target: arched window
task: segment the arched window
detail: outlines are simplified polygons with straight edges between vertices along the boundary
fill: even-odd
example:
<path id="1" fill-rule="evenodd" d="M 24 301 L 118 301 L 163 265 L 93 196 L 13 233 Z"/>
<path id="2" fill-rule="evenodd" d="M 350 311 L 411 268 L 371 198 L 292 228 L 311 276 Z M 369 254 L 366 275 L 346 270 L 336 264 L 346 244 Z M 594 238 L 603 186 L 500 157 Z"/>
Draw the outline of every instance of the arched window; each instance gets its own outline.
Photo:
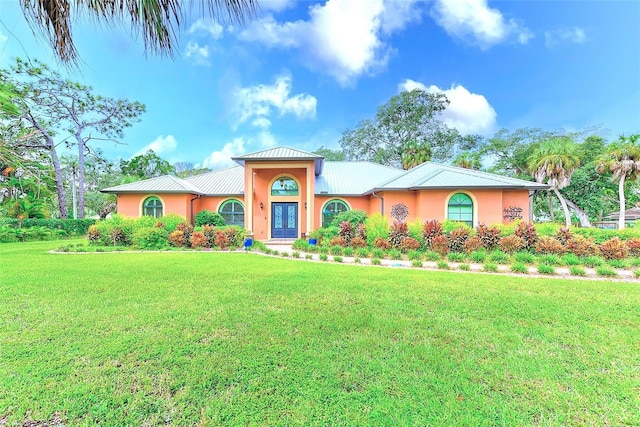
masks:
<path id="1" fill-rule="evenodd" d="M 334 216 L 342 212 L 345 212 L 350 210 L 348 206 L 345 202 L 341 200 L 336 199 L 328 201 L 323 207 L 322 212 L 322 226 L 324 227 L 329 226 Z"/>
<path id="2" fill-rule="evenodd" d="M 147 216 L 151 216 L 157 218 L 163 216 L 163 207 L 162 202 L 159 198 L 154 196 L 155 197 L 150 197 L 146 199 L 143 203 L 143 215 Z"/>
<path id="3" fill-rule="evenodd" d="M 232 199 L 224 202 L 219 208 L 219 212 L 225 220 L 227 225 L 234 225 L 244 227 L 244 207 L 242 203 L 237 200 Z"/>
<path id="4" fill-rule="evenodd" d="M 296 196 L 300 193 L 296 181 L 289 177 L 283 176 L 276 180 L 273 184 L 271 190 L 271 195 L 276 196 Z"/>
<path id="5" fill-rule="evenodd" d="M 463 222 L 470 226 L 473 226 L 473 203 L 471 198 L 467 194 L 461 193 L 456 193 L 449 199 L 447 213 L 447 218 L 454 221 Z"/>

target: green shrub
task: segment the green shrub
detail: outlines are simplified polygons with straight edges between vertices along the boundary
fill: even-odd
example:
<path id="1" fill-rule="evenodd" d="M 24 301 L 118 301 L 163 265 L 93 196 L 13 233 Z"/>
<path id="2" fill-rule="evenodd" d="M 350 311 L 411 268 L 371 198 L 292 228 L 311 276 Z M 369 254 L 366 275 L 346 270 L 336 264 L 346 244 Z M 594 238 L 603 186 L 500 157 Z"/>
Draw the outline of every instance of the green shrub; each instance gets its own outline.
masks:
<path id="1" fill-rule="evenodd" d="M 354 249 L 351 247 L 347 247 L 343 249 L 343 255 L 346 256 L 350 257 L 353 256 L 354 252 Z"/>
<path id="2" fill-rule="evenodd" d="M 423 230 L 423 223 L 417 218 L 413 221 L 407 223 L 408 229 L 408 236 L 418 241 L 420 246 L 424 245 L 422 230 Z"/>
<path id="3" fill-rule="evenodd" d="M 342 255 L 343 253 L 343 247 L 339 246 L 331 246 L 329 249 L 329 253 L 332 255 Z"/>
<path id="4" fill-rule="evenodd" d="M 640 278 L 640 269 L 636 269 L 635 271 L 634 269 L 634 275 L 636 278 Z"/>
<path id="5" fill-rule="evenodd" d="M 381 260 L 378 258 L 372 258 L 371 260 L 371 264 L 374 265 L 379 265 L 381 264 Z"/>
<path id="6" fill-rule="evenodd" d="M 289 253 L 286 251 L 282 251 L 280 255 L 282 256 L 280 257 L 289 257 Z"/>
<path id="7" fill-rule="evenodd" d="M 483 266 L 483 271 L 488 272 L 496 272 L 498 271 L 498 267 L 497 264 L 493 263 L 485 263 Z"/>
<path id="8" fill-rule="evenodd" d="M 8 229 L 20 229 L 41 228 L 51 230 L 55 235 L 55 230 L 59 230 L 64 231 L 63 236 L 81 236 L 86 235 L 90 226 L 102 220 L 90 219 L 86 218 L 82 219 L 34 218 L 21 219 L 11 218 L 0 218 L 0 229 L 5 227 Z"/>
<path id="9" fill-rule="evenodd" d="M 563 263 L 569 266 L 573 266 L 582 264 L 580 258 L 576 255 L 572 253 L 566 253 L 562 258 Z"/>
<path id="10" fill-rule="evenodd" d="M 489 255 L 489 260 L 496 263 L 501 264 L 506 264 L 510 261 L 510 256 L 500 250 L 493 250 Z"/>
<path id="11" fill-rule="evenodd" d="M 448 261 L 453 262 L 463 262 L 467 259 L 464 253 L 456 252 L 450 252 L 446 257 Z"/>
<path id="12" fill-rule="evenodd" d="M 560 224 L 549 222 L 544 223 L 538 223 L 534 225 L 536 232 L 537 236 L 547 236 L 549 237 L 556 236 L 561 228 L 564 227 Z"/>
<path id="13" fill-rule="evenodd" d="M 463 222 L 446 219 L 447 220 L 445 220 L 441 222 L 442 228 L 442 233 L 444 234 L 448 234 L 452 231 L 461 227 L 470 229 L 471 230 L 470 226 Z"/>
<path id="14" fill-rule="evenodd" d="M 419 268 L 423 266 L 423 264 L 421 260 L 412 260 L 412 266 L 415 267 Z"/>
<path id="15" fill-rule="evenodd" d="M 399 250 L 395 249 L 392 249 L 388 251 L 389 258 L 393 260 L 398 260 L 402 259 L 402 254 Z"/>
<path id="16" fill-rule="evenodd" d="M 548 265 L 555 266 L 562 265 L 562 260 L 558 255 L 552 254 L 546 254 L 538 257 L 538 263 L 542 265 Z"/>
<path id="17" fill-rule="evenodd" d="M 631 266 L 638 267 L 640 266 L 640 257 L 634 257 L 636 258 L 631 258 L 629 259 L 629 263 Z"/>
<path id="18" fill-rule="evenodd" d="M 441 260 L 437 262 L 437 268 L 440 269 L 448 270 L 450 267 L 448 262 L 443 260 Z"/>
<path id="19" fill-rule="evenodd" d="M 328 255 L 324 253 L 322 253 L 319 255 L 319 259 L 322 261 L 327 261 L 328 259 Z"/>
<path id="20" fill-rule="evenodd" d="M 305 254 L 305 259 L 310 260 L 314 257 L 313 256 L 312 254 Z"/>
<path id="21" fill-rule="evenodd" d="M 328 254 L 329 252 L 329 247 L 323 246 L 318 248 L 318 252 L 321 254 Z"/>
<path id="22" fill-rule="evenodd" d="M 366 223 L 367 218 L 367 214 L 365 211 L 356 209 L 339 213 L 332 218 L 330 226 L 339 226 L 343 222 L 348 222 L 355 228 L 357 224 L 362 223 Z"/>
<path id="23" fill-rule="evenodd" d="M 416 260 L 421 261 L 423 257 L 423 256 L 422 252 L 415 250 L 413 251 L 408 252 L 407 256 L 409 260 Z"/>
<path id="24" fill-rule="evenodd" d="M 292 245 L 292 249 L 300 250 L 301 251 L 305 251 L 308 249 L 309 245 L 308 241 L 305 239 L 296 239 L 293 243 Z"/>
<path id="25" fill-rule="evenodd" d="M 428 250 L 430 251 L 426 251 L 424 255 L 424 259 L 427 261 L 437 261 L 441 259 L 442 257 L 440 254 L 434 251 Z"/>
<path id="26" fill-rule="evenodd" d="M 634 238 L 640 238 L 640 228 L 626 228 L 621 230 L 615 229 L 584 228 L 576 228 L 572 230 L 575 235 L 581 235 L 587 238 L 591 238 L 596 244 L 600 244 L 612 238 L 617 237 L 624 241 Z"/>
<path id="27" fill-rule="evenodd" d="M 470 258 L 473 262 L 478 263 L 484 263 L 487 257 L 487 253 L 483 250 L 478 250 L 480 251 L 475 251 L 470 254 Z"/>
<path id="28" fill-rule="evenodd" d="M 517 273 L 521 273 L 526 274 L 528 271 L 526 264 L 519 262 L 515 262 L 517 263 L 513 263 L 510 268 L 512 272 Z"/>
<path id="29" fill-rule="evenodd" d="M 584 276 L 586 275 L 586 271 L 582 268 L 576 265 L 571 265 L 570 267 L 570 271 L 572 275 L 579 276 Z"/>
<path id="30" fill-rule="evenodd" d="M 341 263 L 343 262 L 343 258 L 340 256 L 334 256 L 333 259 L 335 262 Z"/>
<path id="31" fill-rule="evenodd" d="M 212 211 L 208 210 L 204 210 L 199 212 L 195 216 L 195 225 L 198 226 L 209 225 L 218 227 L 227 225 L 223 216 L 217 212 Z"/>
<path id="32" fill-rule="evenodd" d="M 293 258 L 300 258 L 301 256 L 300 252 L 296 251 L 292 251 L 292 254 L 291 254 Z"/>
<path id="33" fill-rule="evenodd" d="M 599 276 L 609 277 L 613 277 L 617 276 L 617 274 L 615 270 L 608 266 L 600 266 L 595 268 L 596 272 Z"/>
<path id="34" fill-rule="evenodd" d="M 149 250 L 165 249 L 168 245 L 168 234 L 167 229 L 155 227 L 146 227 L 144 228 L 140 228 L 134 231 L 131 241 L 134 247 L 138 249 Z"/>
<path id="35" fill-rule="evenodd" d="M 609 265 L 614 268 L 621 269 L 626 269 L 629 265 L 626 259 L 613 259 L 608 262 Z"/>
<path id="36" fill-rule="evenodd" d="M 379 248 L 376 247 L 371 250 L 371 253 L 372 257 L 377 258 L 384 258 L 385 252 L 383 249 Z"/>
<path id="37" fill-rule="evenodd" d="M 539 265 L 538 265 L 537 269 L 540 274 L 548 274 L 550 275 L 555 273 L 555 270 L 553 266 L 551 265 L 545 264 L 541 264 Z"/>
<path id="38" fill-rule="evenodd" d="M 369 249 L 365 247 L 361 248 L 356 249 L 355 253 L 357 257 L 364 258 L 368 258 L 369 256 Z"/>
<path id="39" fill-rule="evenodd" d="M 367 236 L 366 239 L 369 246 L 373 246 L 375 241 L 377 238 L 386 239 L 388 238 L 389 227 L 387 219 L 379 213 L 375 213 L 368 217 L 365 222 L 366 232 Z"/>
<path id="40" fill-rule="evenodd" d="M 354 263 L 359 264 L 361 263 L 361 258 L 357 257 L 354 258 Z"/>
<path id="41" fill-rule="evenodd" d="M 457 267 L 461 270 L 465 271 L 469 271 L 470 269 L 470 268 L 469 264 L 461 264 Z"/>
<path id="42" fill-rule="evenodd" d="M 515 262 L 527 264 L 534 264 L 536 260 L 536 256 L 529 252 L 523 251 L 519 251 L 515 253 L 514 252 L 513 257 Z"/>
<path id="43" fill-rule="evenodd" d="M 585 266 L 593 268 L 596 267 L 601 266 L 605 264 L 605 260 L 602 257 L 593 255 L 595 256 L 589 256 L 584 258 L 583 263 Z"/>
<path id="44" fill-rule="evenodd" d="M 179 215 L 173 213 L 169 213 L 159 218 L 159 220 L 164 226 L 169 233 L 173 232 L 178 224 L 187 222 L 186 218 Z"/>

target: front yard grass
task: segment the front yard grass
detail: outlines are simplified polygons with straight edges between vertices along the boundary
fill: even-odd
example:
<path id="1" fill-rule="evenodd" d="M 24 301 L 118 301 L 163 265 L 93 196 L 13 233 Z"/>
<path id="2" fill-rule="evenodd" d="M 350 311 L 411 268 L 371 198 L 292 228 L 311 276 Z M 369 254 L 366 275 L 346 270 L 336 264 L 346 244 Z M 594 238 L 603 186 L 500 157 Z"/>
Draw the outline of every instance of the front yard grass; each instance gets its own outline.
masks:
<path id="1" fill-rule="evenodd" d="M 60 418 L 69 425 L 404 425 L 640 425 L 640 287 L 637 283 L 521 277 L 312 263 L 245 253 L 197 252 L 62 254 L 46 253 L 61 242 L 0 243 L 0 420 L 11 424 Z"/>

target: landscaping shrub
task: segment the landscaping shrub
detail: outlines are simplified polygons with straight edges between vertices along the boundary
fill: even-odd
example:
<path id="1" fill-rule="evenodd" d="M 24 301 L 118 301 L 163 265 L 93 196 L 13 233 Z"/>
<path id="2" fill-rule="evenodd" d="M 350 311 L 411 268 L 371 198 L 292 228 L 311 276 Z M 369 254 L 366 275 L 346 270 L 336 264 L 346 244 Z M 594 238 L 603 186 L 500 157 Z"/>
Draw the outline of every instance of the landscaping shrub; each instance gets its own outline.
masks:
<path id="1" fill-rule="evenodd" d="M 215 231 L 215 227 L 210 225 L 204 225 L 202 229 L 202 231 L 205 236 L 207 240 L 206 247 L 211 248 L 215 247 L 215 239 L 216 235 Z"/>
<path id="2" fill-rule="evenodd" d="M 207 239 L 204 233 L 196 231 L 197 232 L 193 232 L 189 240 L 192 248 L 199 248 L 206 247 L 207 241 Z"/>
<path id="3" fill-rule="evenodd" d="M 482 263 L 486 261 L 487 255 L 486 251 L 482 250 L 478 250 L 480 251 L 475 251 L 473 252 L 469 255 L 471 260 L 476 263 Z"/>
<path id="4" fill-rule="evenodd" d="M 514 232 L 514 234 L 524 240 L 525 245 L 524 249 L 530 250 L 534 250 L 538 237 L 536 229 L 534 225 L 530 222 L 526 221 L 527 222 L 521 222 L 516 225 Z"/>
<path id="5" fill-rule="evenodd" d="M 189 242 L 192 232 L 193 234 L 194 228 L 192 225 L 185 222 L 178 224 L 175 229 L 177 231 L 182 231 L 185 239 L 185 241 Z"/>
<path id="6" fill-rule="evenodd" d="M 168 242 L 168 234 L 167 229 L 155 227 L 144 227 L 136 230 L 134 232 L 131 240 L 134 247 L 140 249 L 154 250 L 167 248 Z"/>
<path id="7" fill-rule="evenodd" d="M 493 262 L 500 264 L 506 264 L 509 262 L 510 258 L 509 254 L 503 252 L 503 251 L 499 250 L 495 250 L 489 253 L 489 259 Z"/>
<path id="8" fill-rule="evenodd" d="M 303 251 L 305 251 L 308 249 L 309 245 L 308 241 L 305 239 L 297 239 L 293 242 L 292 247 L 292 249 Z"/>
<path id="9" fill-rule="evenodd" d="M 423 255 L 420 251 L 416 250 L 415 250 L 408 252 L 407 256 L 409 260 L 414 260 L 414 261 L 418 260 L 421 261 L 423 257 Z"/>
<path id="10" fill-rule="evenodd" d="M 598 248 L 595 242 L 591 238 L 587 238 L 581 235 L 575 235 L 566 241 L 565 247 L 568 253 L 572 253 L 580 257 L 595 255 L 598 253 Z"/>
<path id="11" fill-rule="evenodd" d="M 113 227 L 109 232 L 109 239 L 113 246 L 126 246 L 130 245 L 130 237 L 127 235 L 122 227 Z"/>
<path id="12" fill-rule="evenodd" d="M 219 229 L 215 230 L 214 244 L 215 246 L 221 248 L 219 249 L 223 250 L 227 247 L 228 243 L 228 238 L 226 234 L 223 230 Z"/>
<path id="13" fill-rule="evenodd" d="M 340 256 L 334 256 L 333 259 L 335 262 L 341 263 L 343 262 L 343 258 Z"/>
<path id="14" fill-rule="evenodd" d="M 227 226 L 222 228 L 227 238 L 227 242 L 228 246 L 233 247 L 239 247 L 243 245 L 246 234 L 244 229 L 237 226 Z"/>
<path id="15" fill-rule="evenodd" d="M 377 237 L 374 243 L 374 247 L 377 248 L 386 250 L 392 247 L 390 243 L 387 239 L 381 237 Z"/>
<path id="16" fill-rule="evenodd" d="M 338 236 L 336 236 L 331 239 L 330 244 L 331 247 L 340 246 L 345 246 L 346 244 L 344 237 Z"/>
<path id="17" fill-rule="evenodd" d="M 488 272 L 496 272 L 498 271 L 498 267 L 497 264 L 493 263 L 485 263 L 483 266 L 483 271 Z"/>
<path id="18" fill-rule="evenodd" d="M 465 244 L 469 238 L 470 233 L 470 229 L 467 227 L 460 227 L 451 231 L 448 235 L 448 243 L 450 251 L 455 252 L 463 252 Z"/>
<path id="19" fill-rule="evenodd" d="M 570 268 L 570 271 L 572 275 L 579 276 L 584 276 L 586 275 L 586 271 L 582 268 L 576 265 L 572 265 Z"/>
<path id="20" fill-rule="evenodd" d="M 414 251 L 420 248 L 421 245 L 419 241 L 411 237 L 407 237 L 403 238 L 400 244 L 399 248 L 402 252 L 406 253 L 410 251 Z"/>
<path id="21" fill-rule="evenodd" d="M 37 218 L 15 219 L 17 218 L 0 218 L 0 228 L 6 227 L 8 229 L 27 229 L 34 228 L 47 229 L 52 231 L 57 230 L 62 230 L 66 233 L 62 235 L 71 235 L 82 236 L 87 234 L 89 227 L 100 221 L 100 220 L 86 218 L 82 219 Z M 60 235 L 60 233 L 53 232 L 52 235 Z"/>
<path id="22" fill-rule="evenodd" d="M 550 265 L 562 265 L 562 260 L 558 255 L 554 254 L 546 254 L 538 257 L 538 260 L 539 264 Z"/>
<path id="23" fill-rule="evenodd" d="M 544 264 L 540 264 L 537 268 L 538 272 L 541 274 L 547 274 L 551 275 L 555 273 L 555 269 L 552 265 Z"/>
<path id="24" fill-rule="evenodd" d="M 463 222 L 446 219 L 447 220 L 445 220 L 441 222 L 442 230 L 443 234 L 448 234 L 452 231 L 456 229 L 461 227 L 465 227 L 471 229 L 467 224 Z"/>
<path id="25" fill-rule="evenodd" d="M 493 226 L 487 226 L 484 224 L 479 224 L 476 230 L 476 235 L 479 240 L 484 248 L 488 250 L 492 250 L 496 249 L 499 243 L 501 236 L 501 231 L 499 227 Z"/>
<path id="26" fill-rule="evenodd" d="M 468 264 L 461 264 L 457 267 L 461 270 L 464 271 L 469 271 L 470 269 L 470 265 Z"/>
<path id="27" fill-rule="evenodd" d="M 520 252 L 515 252 L 513 255 L 514 260 L 519 263 L 530 264 L 531 264 L 535 263 L 536 259 L 535 255 L 529 252 L 523 251 L 518 251 Z"/>
<path id="28" fill-rule="evenodd" d="M 572 253 L 566 253 L 562 258 L 563 263 L 569 266 L 579 265 L 582 263 L 581 262 L 580 258 L 576 255 Z"/>
<path id="29" fill-rule="evenodd" d="M 325 245 L 329 244 L 334 237 L 338 236 L 339 228 L 335 226 L 328 227 L 324 227 L 317 229 L 310 233 L 310 237 L 317 239 L 317 245 Z"/>
<path id="30" fill-rule="evenodd" d="M 517 262 L 513 264 L 512 264 L 510 268 L 512 272 L 517 273 L 526 274 L 528 271 L 526 264 Z"/>
<path id="31" fill-rule="evenodd" d="M 375 213 L 368 217 L 365 222 L 366 233 L 366 237 L 367 243 L 371 246 L 373 246 L 375 241 L 379 238 L 384 239 L 388 238 L 389 228 L 387 218 L 379 213 Z"/>
<path id="32" fill-rule="evenodd" d="M 173 213 L 169 213 L 159 218 L 159 222 L 162 223 L 169 233 L 173 232 L 178 224 L 183 223 L 188 221 L 185 217 Z"/>
<path id="33" fill-rule="evenodd" d="M 628 267 L 628 263 L 626 259 L 613 259 L 608 261 L 608 263 L 611 267 L 621 269 L 625 269 Z"/>
<path id="34" fill-rule="evenodd" d="M 398 260 L 402 259 L 402 254 L 399 250 L 394 248 L 389 250 L 388 253 L 389 258 L 393 260 Z"/>
<path id="35" fill-rule="evenodd" d="M 474 236 L 470 238 L 464 243 L 463 250 L 466 253 L 470 253 L 478 250 L 483 248 L 484 246 L 482 242 L 478 236 Z"/>
<path id="36" fill-rule="evenodd" d="M 374 265 L 380 265 L 381 263 L 381 259 L 377 258 L 372 258 L 371 260 L 371 264 Z"/>
<path id="37" fill-rule="evenodd" d="M 615 270 L 608 266 L 598 266 L 600 267 L 596 267 L 596 272 L 599 276 L 608 277 L 613 277 L 617 276 L 617 274 Z"/>
<path id="38" fill-rule="evenodd" d="M 443 235 L 442 226 L 439 221 L 434 219 L 435 220 L 430 220 L 425 222 L 423 226 L 423 238 L 426 249 L 432 249 L 433 239 L 438 236 Z"/>
<path id="39" fill-rule="evenodd" d="M 596 244 L 600 244 L 614 237 L 618 237 L 622 240 L 628 240 L 632 238 L 640 238 L 640 228 L 626 228 L 621 230 L 615 229 L 584 228 L 575 228 L 573 231 L 575 235 L 581 235 L 587 238 L 591 238 Z"/>
<path id="40" fill-rule="evenodd" d="M 625 258 L 629 255 L 629 251 L 626 245 L 621 239 L 617 237 L 613 237 L 599 245 L 599 249 L 600 255 L 604 258 L 608 260 Z"/>
<path id="41" fill-rule="evenodd" d="M 344 255 L 349 257 L 353 256 L 354 252 L 354 249 L 351 247 L 347 247 L 343 249 L 343 253 Z"/>
<path id="42" fill-rule="evenodd" d="M 100 244 L 100 242 L 102 238 L 102 234 L 100 228 L 95 225 L 91 225 L 88 229 L 88 231 L 86 237 L 92 245 L 93 244 Z"/>
<path id="43" fill-rule="evenodd" d="M 331 246 L 329 250 L 329 253 L 332 255 L 342 255 L 343 253 L 343 247 L 338 245 L 339 246 Z"/>
<path id="44" fill-rule="evenodd" d="M 404 238 L 408 237 L 408 225 L 404 222 L 394 221 L 394 222 L 389 232 L 388 242 L 391 244 L 393 248 L 399 248 L 401 243 Z"/>
<path id="45" fill-rule="evenodd" d="M 640 256 L 640 238 L 633 238 L 626 240 L 626 242 L 625 243 L 628 249 L 630 255 L 635 257 Z"/>
<path id="46" fill-rule="evenodd" d="M 364 223 L 358 223 L 355 228 L 355 234 L 353 238 L 358 238 L 366 242 L 367 235 L 366 230 Z"/>
<path id="47" fill-rule="evenodd" d="M 446 257 L 448 261 L 455 262 L 463 262 L 467 259 L 464 253 L 456 252 L 449 252 Z"/>
<path id="48" fill-rule="evenodd" d="M 365 258 L 369 257 L 369 252 L 368 248 L 364 247 L 360 247 L 362 248 L 357 248 L 355 252 L 357 257 L 361 258 Z"/>
<path id="49" fill-rule="evenodd" d="M 450 267 L 447 261 L 443 260 L 439 260 L 441 261 L 437 261 L 437 268 L 439 269 L 448 270 Z"/>
<path id="50" fill-rule="evenodd" d="M 217 212 L 212 211 L 208 210 L 204 210 L 199 212 L 195 215 L 195 225 L 198 226 L 210 225 L 213 226 L 225 226 L 226 224 L 223 216 Z"/>
<path id="51" fill-rule="evenodd" d="M 351 240 L 351 247 L 354 248 L 363 248 L 367 247 L 367 240 L 361 237 L 357 236 Z"/>
<path id="52" fill-rule="evenodd" d="M 599 266 L 605 265 L 605 261 L 602 257 L 594 255 L 595 256 L 589 256 L 584 258 L 583 263 L 585 266 L 593 268 Z"/>
<path id="53" fill-rule="evenodd" d="M 348 221 L 342 221 L 339 225 L 339 229 L 338 238 L 342 239 L 340 246 L 348 246 L 353 238 L 355 237 L 355 230 L 353 225 Z M 331 244 L 334 245 L 333 241 L 336 238 L 333 238 Z"/>
<path id="54" fill-rule="evenodd" d="M 171 246 L 178 247 L 183 247 L 185 246 L 187 241 L 184 236 L 184 232 L 179 230 L 174 230 L 173 232 L 169 233 L 168 237 L 168 241 Z"/>
<path id="55" fill-rule="evenodd" d="M 424 243 L 423 238 L 423 225 L 419 218 L 407 223 L 408 229 L 408 236 L 418 241 L 422 247 Z"/>
<path id="56" fill-rule="evenodd" d="M 373 258 L 384 258 L 385 251 L 381 248 L 380 248 L 377 247 L 372 249 L 371 254 Z"/>
<path id="57" fill-rule="evenodd" d="M 553 237 L 547 236 L 540 236 L 537 241 L 535 247 L 535 251 L 540 254 L 554 254 L 559 255 L 564 254 L 566 250 L 562 243 L 557 239 Z"/>
<path id="58" fill-rule="evenodd" d="M 573 234 L 572 234 L 570 229 L 565 227 L 560 227 L 562 228 L 559 228 L 555 235 L 556 239 L 562 243 L 560 244 L 566 245 L 567 241 L 573 237 Z"/>
<path id="59" fill-rule="evenodd" d="M 364 210 L 352 210 L 339 213 L 333 217 L 330 226 L 337 226 L 343 222 L 349 222 L 354 228 L 360 223 L 366 223 L 367 219 L 367 214 Z"/>
<path id="60" fill-rule="evenodd" d="M 524 239 L 516 235 L 508 235 L 510 236 L 503 237 L 499 240 L 498 249 L 504 252 L 511 254 L 522 250 L 527 248 L 527 245 Z"/>
<path id="61" fill-rule="evenodd" d="M 445 256 L 449 251 L 449 244 L 448 240 L 446 236 L 442 234 L 437 235 L 431 239 L 431 245 L 430 249 L 437 253 L 441 256 Z"/>
<path id="62" fill-rule="evenodd" d="M 424 259 L 428 261 L 437 261 L 441 259 L 442 257 L 442 255 L 434 251 L 430 250 L 424 253 Z"/>
<path id="63" fill-rule="evenodd" d="M 412 260 L 412 266 L 418 268 L 422 267 L 423 266 L 422 261 L 418 260 Z"/>

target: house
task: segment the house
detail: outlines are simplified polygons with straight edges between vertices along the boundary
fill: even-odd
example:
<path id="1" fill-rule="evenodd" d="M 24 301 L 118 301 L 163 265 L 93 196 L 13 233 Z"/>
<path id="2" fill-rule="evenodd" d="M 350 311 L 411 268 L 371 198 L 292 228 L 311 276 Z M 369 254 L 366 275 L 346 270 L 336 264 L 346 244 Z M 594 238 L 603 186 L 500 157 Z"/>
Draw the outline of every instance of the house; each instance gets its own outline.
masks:
<path id="1" fill-rule="evenodd" d="M 228 223 L 244 227 L 259 240 L 300 237 L 328 223 L 337 213 L 354 209 L 363 210 L 370 214 L 378 212 L 388 217 L 394 205 L 404 204 L 409 212 L 406 221 L 436 219 L 452 219 L 476 226 L 480 223 L 505 223 L 518 219 L 531 219 L 530 199 L 534 191 L 549 189 L 546 185 L 487 173 L 429 162 L 424 163 L 407 171 L 374 163 L 361 161 L 326 161 L 322 156 L 288 147 L 277 147 L 232 158 L 239 166 L 214 171 L 183 179 L 172 176 L 164 176 L 103 189 L 102 192 L 117 194 L 118 214 L 132 217 L 145 215 L 158 216 L 172 212 L 194 221 L 195 214 L 203 210 L 218 211 Z"/>

